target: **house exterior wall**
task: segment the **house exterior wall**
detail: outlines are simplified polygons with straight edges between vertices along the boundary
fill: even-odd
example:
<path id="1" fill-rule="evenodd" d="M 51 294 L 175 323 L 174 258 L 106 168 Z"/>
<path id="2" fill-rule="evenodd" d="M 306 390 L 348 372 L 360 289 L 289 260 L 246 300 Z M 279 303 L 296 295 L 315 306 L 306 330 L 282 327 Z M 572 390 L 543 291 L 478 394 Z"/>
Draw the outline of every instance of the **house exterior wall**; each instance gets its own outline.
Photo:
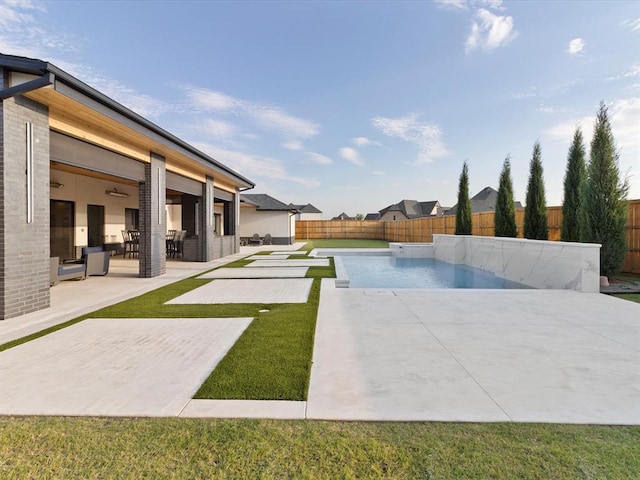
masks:
<path id="1" fill-rule="evenodd" d="M 243 207 L 241 210 L 240 237 L 250 237 L 256 233 L 263 237 L 267 233 L 271 235 L 274 244 L 292 244 L 295 234 L 295 225 L 291 226 L 290 213 L 286 211 L 259 211 L 253 208 Z"/>
<path id="2" fill-rule="evenodd" d="M 45 308 L 50 305 L 49 287 L 50 277 L 49 256 L 50 252 L 49 207 L 49 124 L 47 107 L 18 95 L 0 102 L 0 319 L 7 319 Z M 31 123 L 33 130 L 32 195 L 32 215 L 30 223 L 27 217 L 28 180 L 26 172 L 27 156 L 26 123 Z M 5 88 L 8 76 L 0 70 L 0 88 Z"/>
<path id="3" fill-rule="evenodd" d="M 50 199 L 74 202 L 75 207 L 74 232 L 74 243 L 76 250 L 88 244 L 88 235 L 87 204 L 105 206 L 104 243 L 119 243 L 123 241 L 121 231 L 124 227 L 124 212 L 126 208 L 139 209 L 138 188 L 87 176 L 83 176 L 61 171 L 51 170 L 51 181 L 63 184 L 62 188 L 50 188 Z M 129 194 L 128 198 L 115 197 L 107 195 L 105 191 L 115 189 L 121 192 Z"/>
<path id="4" fill-rule="evenodd" d="M 299 213 L 295 215 L 296 220 L 322 220 L 322 213 Z"/>
<path id="5" fill-rule="evenodd" d="M 395 212 L 387 212 L 382 216 L 380 217 L 379 221 L 394 221 L 407 220 L 408 218 L 402 213 L 398 211 L 393 211 Z"/>

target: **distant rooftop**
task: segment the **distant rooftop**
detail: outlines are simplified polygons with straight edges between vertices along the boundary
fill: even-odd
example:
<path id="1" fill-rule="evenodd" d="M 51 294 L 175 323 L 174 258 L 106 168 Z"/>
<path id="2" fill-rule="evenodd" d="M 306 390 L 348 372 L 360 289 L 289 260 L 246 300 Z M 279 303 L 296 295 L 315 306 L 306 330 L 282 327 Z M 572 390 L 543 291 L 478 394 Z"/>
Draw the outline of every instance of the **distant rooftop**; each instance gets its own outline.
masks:
<path id="1" fill-rule="evenodd" d="M 268 211 L 297 211 L 297 209 L 278 200 L 266 194 L 240 194 L 240 202 L 255 206 L 257 210 Z"/>

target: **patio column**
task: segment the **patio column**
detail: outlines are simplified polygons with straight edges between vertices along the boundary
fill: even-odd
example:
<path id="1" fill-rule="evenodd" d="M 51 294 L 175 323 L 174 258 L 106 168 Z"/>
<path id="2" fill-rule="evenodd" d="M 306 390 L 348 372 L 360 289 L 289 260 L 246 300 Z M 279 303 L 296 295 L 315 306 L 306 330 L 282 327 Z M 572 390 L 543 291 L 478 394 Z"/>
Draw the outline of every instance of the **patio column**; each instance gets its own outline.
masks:
<path id="1" fill-rule="evenodd" d="M 17 96 L 0 101 L 0 321 L 49 307 L 50 303 L 49 285 L 50 281 L 50 258 L 49 151 L 50 144 L 48 108 L 25 97 Z M 9 87 L 8 73 L 0 69 L 0 90 Z"/>
<path id="2" fill-rule="evenodd" d="M 240 250 L 240 192 L 237 188 L 233 196 L 233 210 L 234 240 L 233 253 L 238 253 Z"/>
<path id="3" fill-rule="evenodd" d="M 214 214 L 214 179 L 207 175 L 206 181 L 203 185 L 203 189 L 201 199 L 202 208 L 200 208 L 200 221 L 201 229 L 200 234 L 201 238 L 202 260 L 206 262 L 216 258 L 215 251 L 214 231 L 215 227 Z"/>
<path id="4" fill-rule="evenodd" d="M 151 151 L 149 164 L 145 165 L 145 182 L 139 185 L 139 207 L 140 233 L 139 256 L 139 276 L 143 278 L 155 277 L 166 273 L 166 213 L 165 209 L 166 199 L 166 163 L 165 158 Z"/>

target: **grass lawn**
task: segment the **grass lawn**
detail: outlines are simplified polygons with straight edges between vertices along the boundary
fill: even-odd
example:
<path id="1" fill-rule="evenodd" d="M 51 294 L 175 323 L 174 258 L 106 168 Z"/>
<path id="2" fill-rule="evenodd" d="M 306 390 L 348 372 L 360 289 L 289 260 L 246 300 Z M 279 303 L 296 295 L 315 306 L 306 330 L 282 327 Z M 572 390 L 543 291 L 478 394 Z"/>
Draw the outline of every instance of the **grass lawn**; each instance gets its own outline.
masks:
<path id="1" fill-rule="evenodd" d="M 629 294 L 615 294 L 611 295 L 621 299 L 638 303 L 640 303 L 640 293 L 633 293 Z"/>
<path id="2" fill-rule="evenodd" d="M 0 418 L 0 478 L 7 479 L 75 478 L 150 478 L 203 479 L 207 478 L 320 479 L 380 478 L 385 479 L 635 479 L 640 478 L 640 427 L 624 427 L 517 424 L 386 423 L 194 419 L 51 418 L 41 417 L 10 418 Z"/>
<path id="3" fill-rule="evenodd" d="M 305 241 L 307 242 L 303 249 L 304 250 L 310 251 L 316 248 L 388 248 L 389 241 L 375 240 L 343 240 L 325 239 L 305 240 L 303 239 L 299 241 Z"/>
<path id="4" fill-rule="evenodd" d="M 306 277 L 314 279 L 307 303 L 300 304 L 187 304 L 165 305 L 167 301 L 215 280 L 190 278 L 174 283 L 39 332 L 0 346 L 1 351 L 72 325 L 88 318 L 142 318 L 180 318 L 253 317 L 253 321 L 200 388 L 195 397 L 203 399 L 306 400 L 311 366 L 321 278 L 336 277 L 332 258 L 329 265 L 325 267 L 309 267 Z M 241 267 L 251 262 L 244 260 L 239 260 L 223 267 Z"/>

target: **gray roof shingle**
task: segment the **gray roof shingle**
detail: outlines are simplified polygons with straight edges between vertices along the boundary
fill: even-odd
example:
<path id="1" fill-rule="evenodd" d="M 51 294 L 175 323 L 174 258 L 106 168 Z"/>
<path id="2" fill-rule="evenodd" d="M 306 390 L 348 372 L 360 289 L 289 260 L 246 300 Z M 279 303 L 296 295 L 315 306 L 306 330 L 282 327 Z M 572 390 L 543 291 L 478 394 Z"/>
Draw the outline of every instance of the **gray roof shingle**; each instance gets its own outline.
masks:
<path id="1" fill-rule="evenodd" d="M 240 194 L 240 201 L 257 207 L 257 210 L 270 211 L 297 211 L 297 209 L 278 200 L 266 194 Z"/>

